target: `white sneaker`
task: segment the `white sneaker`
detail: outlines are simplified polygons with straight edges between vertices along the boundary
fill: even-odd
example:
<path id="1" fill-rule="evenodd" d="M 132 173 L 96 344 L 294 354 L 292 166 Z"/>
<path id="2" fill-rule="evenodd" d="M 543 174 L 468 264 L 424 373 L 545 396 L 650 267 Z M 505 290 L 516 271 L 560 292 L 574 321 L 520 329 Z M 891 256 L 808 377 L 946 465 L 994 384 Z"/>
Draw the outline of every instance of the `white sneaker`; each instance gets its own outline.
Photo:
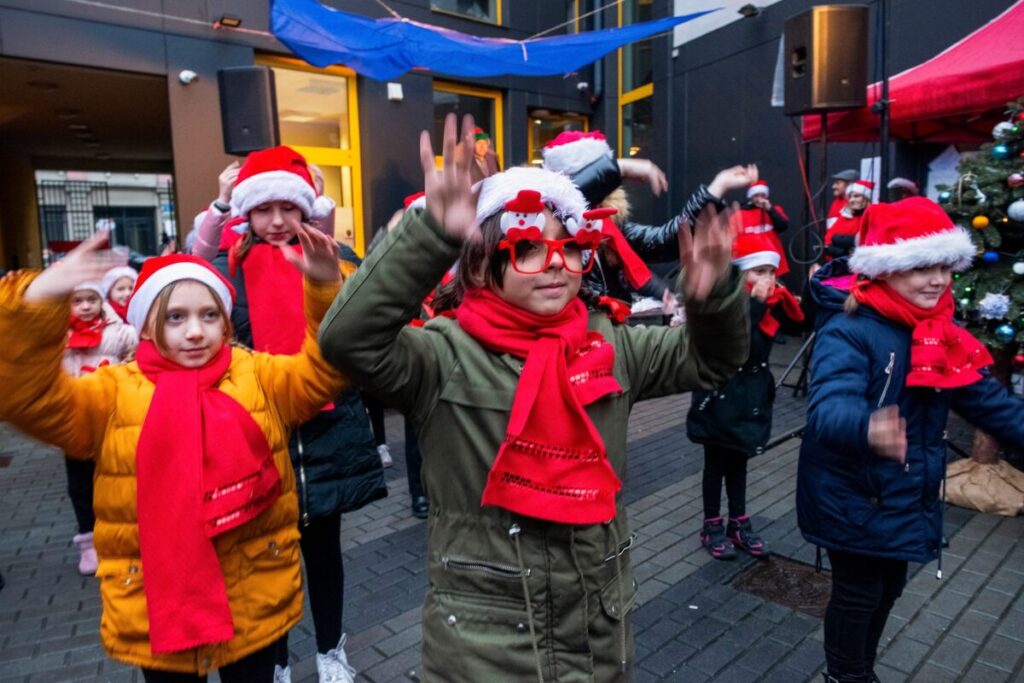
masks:
<path id="1" fill-rule="evenodd" d="M 290 666 L 282 667 L 275 664 L 273 683 L 292 683 Z"/>
<path id="2" fill-rule="evenodd" d="M 347 639 L 347 635 L 343 633 L 337 647 L 324 654 L 317 653 L 316 658 L 319 683 L 354 683 L 357 671 L 347 662 L 347 656 L 344 650 L 344 645 Z"/>
<path id="3" fill-rule="evenodd" d="M 393 464 L 393 459 L 387 444 L 382 444 L 376 447 L 383 467 L 386 468 L 390 468 Z"/>

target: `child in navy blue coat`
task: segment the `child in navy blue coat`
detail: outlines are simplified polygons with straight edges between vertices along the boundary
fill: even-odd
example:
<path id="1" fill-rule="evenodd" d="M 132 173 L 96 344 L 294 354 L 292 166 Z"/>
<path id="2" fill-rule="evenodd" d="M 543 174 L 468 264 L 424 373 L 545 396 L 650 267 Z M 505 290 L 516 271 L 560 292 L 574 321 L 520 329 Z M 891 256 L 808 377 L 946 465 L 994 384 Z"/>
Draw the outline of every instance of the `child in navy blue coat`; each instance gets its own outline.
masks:
<path id="1" fill-rule="evenodd" d="M 945 464 L 944 430 L 950 409 L 1008 444 L 1024 444 L 1024 401 L 1012 396 L 984 370 L 993 360 L 982 344 L 953 321 L 952 272 L 968 268 L 977 249 L 966 231 L 953 225 L 942 209 L 932 201 L 919 197 L 871 207 L 868 211 L 853 256 L 828 263 L 812 280 L 811 292 L 821 311 L 809 391 L 808 422 L 799 461 L 797 503 L 799 526 L 806 539 L 827 550 L 832 570 L 832 592 L 825 619 L 826 681 L 846 683 L 878 681 L 873 668 L 879 641 L 892 606 L 905 586 L 908 562 L 926 563 L 938 557 L 942 540 L 942 506 L 940 490 Z"/>

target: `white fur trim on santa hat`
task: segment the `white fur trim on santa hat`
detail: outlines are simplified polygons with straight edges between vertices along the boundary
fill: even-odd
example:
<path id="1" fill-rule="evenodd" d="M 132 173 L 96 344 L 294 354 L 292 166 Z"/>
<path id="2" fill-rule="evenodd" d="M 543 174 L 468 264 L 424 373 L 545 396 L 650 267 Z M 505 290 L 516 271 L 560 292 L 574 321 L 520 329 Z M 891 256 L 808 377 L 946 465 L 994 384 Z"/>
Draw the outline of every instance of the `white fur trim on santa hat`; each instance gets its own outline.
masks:
<path id="1" fill-rule="evenodd" d="M 133 283 L 138 279 L 138 273 L 135 269 L 128 266 L 123 266 L 109 269 L 102 278 L 103 296 L 105 299 L 114 285 L 117 281 L 123 278 L 130 278 Z"/>
<path id="2" fill-rule="evenodd" d="M 747 198 L 750 199 L 756 195 L 761 194 L 766 197 L 770 197 L 769 188 L 767 184 L 756 184 L 750 186 L 747 191 Z"/>
<path id="3" fill-rule="evenodd" d="M 962 271 L 969 268 L 977 250 L 968 232 L 960 227 L 920 237 L 906 240 L 898 240 L 893 244 L 857 246 L 849 261 L 851 271 L 873 279 L 883 275 L 904 272 L 917 268 L 925 268 L 941 264 L 949 265 L 955 271 Z"/>
<path id="4" fill-rule="evenodd" d="M 196 263 L 181 262 L 169 265 L 156 271 L 143 282 L 133 293 L 128 305 L 127 322 L 141 334 L 152 305 L 162 290 L 169 285 L 182 280 L 195 280 L 210 287 L 217 295 L 229 316 L 232 309 L 232 299 L 230 291 L 221 278 L 208 268 Z"/>
<path id="5" fill-rule="evenodd" d="M 252 209 L 262 204 L 272 201 L 281 201 L 290 202 L 299 207 L 306 218 L 325 218 L 333 207 L 333 200 L 328 207 L 325 202 L 319 202 L 313 187 L 300 176 L 289 171 L 268 171 L 248 177 L 233 188 L 231 200 L 232 216 L 247 216 Z"/>
<path id="6" fill-rule="evenodd" d="M 763 251 L 761 252 L 756 252 L 732 260 L 732 263 L 736 265 L 741 271 L 749 270 L 758 267 L 767 265 L 778 269 L 781 259 L 779 253 L 774 251 Z"/>
<path id="7" fill-rule="evenodd" d="M 542 200 L 563 223 L 572 235 L 582 222 L 582 213 L 587 210 L 586 202 L 582 194 L 567 176 L 543 168 L 527 167 L 515 167 L 491 176 L 478 183 L 479 193 L 477 208 L 477 219 L 479 223 L 503 210 L 505 203 L 517 196 L 521 190 L 534 190 L 540 193 Z"/>
<path id="8" fill-rule="evenodd" d="M 848 185 L 845 191 L 845 195 L 848 199 L 854 193 L 860 194 L 870 199 L 873 197 L 873 189 L 857 181 Z"/>
<path id="9" fill-rule="evenodd" d="M 89 291 L 97 293 L 101 300 L 106 297 L 106 290 L 100 281 L 87 281 L 89 282 L 84 282 L 74 287 L 72 291 L 76 292 Z"/>
<path id="10" fill-rule="evenodd" d="M 578 140 L 553 147 L 546 147 L 542 149 L 543 165 L 545 169 L 572 175 L 602 156 L 613 158 L 613 152 L 605 140 L 593 138 L 583 138 Z"/>

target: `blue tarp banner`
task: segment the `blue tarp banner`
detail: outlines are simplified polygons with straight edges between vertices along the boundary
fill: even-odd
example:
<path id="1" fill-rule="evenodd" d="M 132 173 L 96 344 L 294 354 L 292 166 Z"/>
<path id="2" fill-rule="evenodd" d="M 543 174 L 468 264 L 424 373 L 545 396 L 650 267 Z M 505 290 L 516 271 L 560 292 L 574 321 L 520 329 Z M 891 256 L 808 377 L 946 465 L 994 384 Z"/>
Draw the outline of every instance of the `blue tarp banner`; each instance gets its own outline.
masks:
<path id="1" fill-rule="evenodd" d="M 495 38 L 483 38 L 404 19 L 373 19 L 327 7 L 314 0 L 273 0 L 271 6 L 271 29 L 274 35 L 296 55 L 314 66 L 344 65 L 365 76 L 380 80 L 394 78 L 417 66 L 450 76 L 480 77 L 506 75 L 539 76 L 561 75 L 578 69 L 622 46 L 665 31 L 710 12 L 703 11 L 683 16 L 665 18 L 618 28 L 518 41 Z"/>

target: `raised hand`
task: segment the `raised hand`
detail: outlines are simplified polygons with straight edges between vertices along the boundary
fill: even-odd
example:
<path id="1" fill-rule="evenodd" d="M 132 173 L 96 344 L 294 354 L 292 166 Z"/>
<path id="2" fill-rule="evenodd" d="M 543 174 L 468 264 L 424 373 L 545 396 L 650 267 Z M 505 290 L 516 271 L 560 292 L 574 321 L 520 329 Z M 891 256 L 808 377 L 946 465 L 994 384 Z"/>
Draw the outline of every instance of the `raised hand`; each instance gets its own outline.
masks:
<path id="1" fill-rule="evenodd" d="M 70 296 L 75 287 L 86 282 L 101 280 L 104 274 L 112 268 L 126 265 L 128 257 L 127 251 L 113 251 L 108 248 L 109 231 L 102 229 L 80 244 L 62 259 L 42 272 L 39 276 L 35 278 L 26 290 L 24 296 L 25 302 L 37 302 L 63 300 Z"/>
<path id="2" fill-rule="evenodd" d="M 340 281 L 342 278 L 339 265 L 339 247 L 333 238 L 303 222 L 297 233 L 302 249 L 301 255 L 288 245 L 282 245 L 280 248 L 285 259 L 300 271 L 309 280 L 323 283 Z"/>
<path id="3" fill-rule="evenodd" d="M 218 179 L 219 190 L 218 199 L 222 204 L 230 204 L 234 184 L 237 179 L 240 169 L 240 162 L 236 160 L 230 164 L 219 174 Z"/>
<path id="4" fill-rule="evenodd" d="M 471 154 L 456 158 L 456 115 L 451 113 L 446 116 L 443 136 L 442 169 L 436 169 L 435 156 L 429 133 L 423 130 L 420 139 L 420 152 L 423 171 L 427 209 L 450 237 L 460 240 L 477 240 L 481 238 L 476 219 L 476 198 L 473 192 L 470 172 Z M 472 115 L 466 115 L 463 120 L 462 139 L 466 149 L 472 149 L 474 122 Z"/>
<path id="5" fill-rule="evenodd" d="M 649 183 L 654 196 L 658 196 L 669 188 L 666 175 L 658 166 L 649 160 L 643 159 L 619 159 L 618 164 L 623 177 Z"/>
<path id="6" fill-rule="evenodd" d="M 775 286 L 772 278 L 762 278 L 757 280 L 750 292 L 750 296 L 764 303 L 772 294 Z"/>
<path id="7" fill-rule="evenodd" d="M 755 163 L 746 165 L 737 165 L 720 171 L 708 187 L 712 194 L 720 199 L 729 191 L 745 188 L 759 179 L 759 172 Z"/>
<path id="8" fill-rule="evenodd" d="M 699 215 L 692 235 L 685 227 L 679 231 L 680 263 L 683 269 L 686 300 L 698 302 L 704 301 L 710 293 L 714 286 L 728 271 L 731 261 L 733 235 L 730 229 L 730 217 L 739 209 L 735 204 L 724 212 L 719 213 L 713 204 L 709 204 Z"/>
<path id="9" fill-rule="evenodd" d="M 868 435 L 868 441 L 871 448 L 877 455 L 894 460 L 902 464 L 905 462 L 907 450 L 907 429 L 906 420 L 900 416 L 899 407 L 895 404 L 874 411 L 869 418 Z"/>

